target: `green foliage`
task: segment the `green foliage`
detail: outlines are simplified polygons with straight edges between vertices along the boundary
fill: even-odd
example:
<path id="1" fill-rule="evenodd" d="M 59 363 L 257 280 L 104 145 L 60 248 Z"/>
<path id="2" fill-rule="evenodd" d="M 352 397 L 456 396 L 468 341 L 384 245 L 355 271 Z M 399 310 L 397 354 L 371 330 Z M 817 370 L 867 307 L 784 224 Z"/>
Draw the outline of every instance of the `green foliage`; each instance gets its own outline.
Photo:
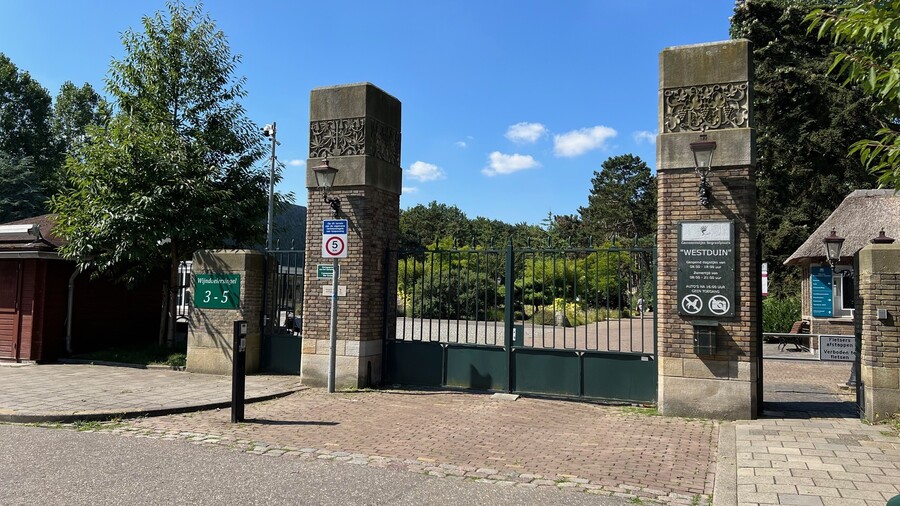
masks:
<path id="1" fill-rule="evenodd" d="M 23 208 L 33 215 L 42 214 L 45 209 L 44 199 L 34 200 L 37 194 L 44 194 L 49 182 L 56 178 L 55 173 L 59 166 L 61 158 L 51 132 L 50 123 L 52 112 L 50 95 L 28 72 L 19 70 L 6 55 L 0 52 L 0 154 L 3 158 L 3 178 L 0 182 L 0 216 L 21 216 Z M 11 178 L 9 164 L 28 171 L 28 185 L 32 188 L 27 196 L 16 195 L 16 191 L 22 188 L 20 181 L 12 182 L 16 186 L 4 184 Z M 23 207 L 23 202 L 29 203 Z"/>
<path id="2" fill-rule="evenodd" d="M 267 206 L 267 172 L 254 166 L 263 154 L 261 134 L 245 115 L 240 99 L 244 98 L 243 79 L 232 76 L 240 58 L 231 55 L 225 36 L 199 7 L 189 8 L 180 3 L 168 4 L 168 17 L 159 12 L 143 19 L 143 31 L 126 30 L 122 35 L 125 57 L 112 61 L 106 85 L 116 111 L 106 128 L 91 124 L 85 129 L 91 141 L 75 145 L 67 163 L 69 191 L 53 198 L 52 207 L 59 215 L 58 232 L 70 241 L 59 252 L 98 274 L 112 274 L 125 282 L 136 282 L 168 263 L 172 269 L 198 249 L 221 247 L 227 239 L 243 245 L 261 239 Z"/>
<path id="3" fill-rule="evenodd" d="M 22 219 L 42 214 L 45 199 L 42 190 L 42 186 L 33 165 L 33 160 L 30 156 L 15 161 L 7 154 L 0 150 L 0 223 Z"/>
<path id="4" fill-rule="evenodd" d="M 879 184 L 900 190 L 900 0 L 868 0 L 847 3 L 835 9 L 815 9 L 806 16 L 810 32 L 816 32 L 819 38 L 829 40 L 836 46 L 832 54 L 833 62 L 829 70 L 834 73 L 845 78 L 844 84 L 859 88 L 874 101 L 873 110 L 880 121 L 881 128 L 872 136 L 868 136 L 853 144 L 849 153 L 857 154 L 870 171 L 878 176 Z"/>
<path id="5" fill-rule="evenodd" d="M 656 178 L 652 174 L 650 169 L 639 157 L 629 154 L 608 158 L 602 165 L 601 171 L 595 171 L 588 200 L 588 206 L 579 209 L 586 233 L 595 238 L 606 239 L 616 236 L 628 240 L 656 234 Z"/>
<path id="6" fill-rule="evenodd" d="M 785 333 L 789 332 L 794 322 L 800 320 L 801 316 L 801 305 L 799 297 L 793 296 L 774 297 L 770 296 L 763 299 L 763 332 L 770 333 Z"/>
<path id="7" fill-rule="evenodd" d="M 860 137 L 874 135 L 878 128 L 878 118 L 871 114 L 872 101 L 858 89 L 844 88 L 838 78 L 829 75 L 831 44 L 807 34 L 803 21 L 810 9 L 811 2 L 780 0 L 751 0 L 738 3 L 731 21 L 731 36 L 749 39 L 753 46 L 755 120 L 757 132 L 757 160 L 758 214 L 759 232 L 764 242 L 764 257 L 768 264 L 773 294 L 790 294 L 799 291 L 800 269 L 783 267 L 783 262 L 827 217 L 849 193 L 856 189 L 873 187 L 875 180 L 855 157 L 848 156 L 847 147 Z"/>
<path id="8" fill-rule="evenodd" d="M 546 238 L 546 233 L 537 226 L 520 223 L 513 225 L 479 216 L 471 220 L 458 207 L 433 201 L 426 206 L 421 204 L 400 212 L 400 244 L 402 249 L 407 250 L 422 248 L 442 241 L 448 248 L 457 245 L 477 245 L 483 247 L 503 248 L 511 238 L 515 245 L 522 246 L 531 243 L 537 243 Z"/>
<path id="9" fill-rule="evenodd" d="M 65 153 L 72 153 L 75 145 L 85 140 L 86 130 L 89 125 L 105 126 L 108 122 L 110 112 L 108 106 L 105 102 L 89 83 L 84 83 L 80 88 L 75 86 L 72 82 L 66 81 L 61 87 L 53 105 L 53 114 L 51 122 L 51 128 L 55 139 L 60 145 L 60 149 Z"/>
<path id="10" fill-rule="evenodd" d="M 403 315 L 421 318 L 428 318 L 494 320 L 502 320 L 504 314 L 495 310 L 503 303 L 504 299 L 496 279 L 489 277 L 486 272 L 470 269 L 463 265 L 448 265 L 435 269 L 431 259 L 423 264 L 422 275 L 411 284 L 407 280 L 402 290 L 405 295 Z"/>

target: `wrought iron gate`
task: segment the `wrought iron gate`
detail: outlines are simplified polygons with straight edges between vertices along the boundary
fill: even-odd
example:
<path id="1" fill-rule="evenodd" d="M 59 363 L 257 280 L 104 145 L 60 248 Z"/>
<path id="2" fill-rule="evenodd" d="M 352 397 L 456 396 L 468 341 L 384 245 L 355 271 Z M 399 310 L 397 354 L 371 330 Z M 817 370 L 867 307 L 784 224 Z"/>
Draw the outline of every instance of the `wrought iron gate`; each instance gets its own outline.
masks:
<path id="1" fill-rule="evenodd" d="M 515 248 L 511 244 L 503 248 L 470 248 L 387 252 L 387 269 L 397 268 L 397 293 L 386 293 L 384 375 L 386 384 L 488 390 L 591 399 L 647 403 L 655 403 L 657 388 L 655 286 L 655 248 L 559 249 Z"/>
<path id="2" fill-rule="evenodd" d="M 262 334 L 261 365 L 262 369 L 269 372 L 299 374 L 300 368 L 302 341 L 301 335 L 305 254 L 303 250 L 272 250 L 266 254 L 262 319 L 260 323 L 263 330 Z"/>

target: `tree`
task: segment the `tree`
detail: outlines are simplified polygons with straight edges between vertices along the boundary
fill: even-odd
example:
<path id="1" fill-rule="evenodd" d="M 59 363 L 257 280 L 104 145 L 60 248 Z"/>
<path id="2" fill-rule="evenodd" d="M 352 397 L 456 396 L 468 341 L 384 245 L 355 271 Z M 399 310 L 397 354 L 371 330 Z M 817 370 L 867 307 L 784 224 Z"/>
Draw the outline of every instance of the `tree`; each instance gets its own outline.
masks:
<path id="1" fill-rule="evenodd" d="M 595 171 L 588 200 L 588 206 L 579 208 L 585 232 L 600 242 L 616 235 L 623 240 L 629 240 L 655 234 L 656 228 L 656 178 L 651 173 L 650 169 L 640 158 L 629 154 L 609 158 L 603 164 L 600 172 Z"/>
<path id="2" fill-rule="evenodd" d="M 0 205 L 0 223 L 32 217 L 42 213 L 45 199 L 41 191 L 41 185 L 33 166 L 33 160 L 30 156 L 15 161 L 7 154 L 0 151 Z"/>
<path id="3" fill-rule="evenodd" d="M 69 190 L 53 199 L 53 209 L 59 214 L 57 231 L 69 241 L 59 252 L 96 276 L 108 274 L 133 284 L 169 266 L 168 339 L 171 345 L 174 329 L 175 289 L 178 264 L 199 249 L 221 247 L 227 240 L 238 245 L 258 242 L 263 235 L 267 204 L 267 172 L 254 164 L 263 156 L 262 137 L 255 125 L 246 118 L 240 99 L 244 97 L 243 80 L 232 75 L 241 58 L 232 55 L 224 35 L 198 5 L 189 9 L 179 2 L 168 3 L 168 17 L 159 12 L 142 20 L 143 31 L 126 30 L 122 36 L 126 56 L 112 62 L 105 85 L 116 112 L 107 127 L 89 125 L 86 130 L 90 141 L 76 145 L 67 163 Z"/>
<path id="4" fill-rule="evenodd" d="M 53 114 L 51 122 L 52 133 L 64 153 L 71 153 L 75 145 L 84 140 L 86 130 L 89 125 L 105 126 L 109 120 L 109 112 L 105 102 L 89 83 L 84 83 L 80 88 L 75 86 L 72 82 L 66 81 L 61 87 L 53 105 Z"/>
<path id="5" fill-rule="evenodd" d="M 859 161 L 847 155 L 847 147 L 860 136 L 877 130 L 876 120 L 870 113 L 872 102 L 858 90 L 844 88 L 838 79 L 828 75 L 832 45 L 807 34 L 803 19 L 811 9 L 808 2 L 780 0 L 749 0 L 738 5 L 732 18 L 731 35 L 751 40 L 755 72 L 754 97 L 757 149 L 758 224 L 764 243 L 764 258 L 768 263 L 773 293 L 795 293 L 799 286 L 799 270 L 785 268 L 782 263 L 827 217 L 852 190 L 873 187 L 875 182 Z"/>
<path id="6" fill-rule="evenodd" d="M 400 238 L 401 246 L 408 248 L 422 247 L 436 242 L 444 238 L 449 237 L 461 244 L 470 243 L 472 239 L 472 231 L 467 217 L 459 208 L 434 201 L 425 206 L 421 204 L 400 212 Z"/>
<path id="7" fill-rule="evenodd" d="M 5 54 L 0 53 L 0 151 L 8 155 L 7 163 L 18 165 L 24 158 L 30 158 L 27 164 L 33 172 L 30 184 L 40 183 L 38 193 L 42 193 L 46 182 L 52 178 L 61 161 L 51 134 L 50 119 L 52 114 L 50 94 L 26 72 L 20 71 Z M 12 187 L 0 186 L 0 199 L 8 201 L 17 197 L 11 194 Z M 43 211 L 43 204 L 35 210 L 38 215 Z"/>
<path id="8" fill-rule="evenodd" d="M 830 39 L 837 47 L 832 53 L 833 62 L 830 70 L 846 78 L 845 84 L 857 86 L 874 101 L 873 108 L 880 121 L 880 128 L 875 135 L 852 144 L 850 154 L 858 153 L 861 160 L 873 174 L 879 175 L 879 184 L 900 190 L 900 0 L 868 0 L 845 4 L 833 10 L 815 9 L 806 16 L 810 32 L 818 30 L 818 37 Z"/>

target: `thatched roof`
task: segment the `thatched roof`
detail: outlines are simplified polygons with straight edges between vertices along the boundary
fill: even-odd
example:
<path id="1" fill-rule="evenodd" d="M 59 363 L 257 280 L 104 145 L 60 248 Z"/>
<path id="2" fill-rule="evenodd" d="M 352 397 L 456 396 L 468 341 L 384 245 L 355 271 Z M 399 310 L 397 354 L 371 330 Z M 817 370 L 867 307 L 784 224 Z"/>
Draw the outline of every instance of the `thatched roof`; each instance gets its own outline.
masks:
<path id="1" fill-rule="evenodd" d="M 879 189 L 877 190 L 857 190 L 851 193 L 785 262 L 785 265 L 800 265 L 807 262 L 825 261 L 823 239 L 834 229 L 838 235 L 845 238 L 841 252 L 842 260 L 850 260 L 861 249 L 870 243 L 870 240 L 878 235 L 879 231 L 883 228 L 887 236 L 900 240 L 900 194 L 890 189 Z"/>

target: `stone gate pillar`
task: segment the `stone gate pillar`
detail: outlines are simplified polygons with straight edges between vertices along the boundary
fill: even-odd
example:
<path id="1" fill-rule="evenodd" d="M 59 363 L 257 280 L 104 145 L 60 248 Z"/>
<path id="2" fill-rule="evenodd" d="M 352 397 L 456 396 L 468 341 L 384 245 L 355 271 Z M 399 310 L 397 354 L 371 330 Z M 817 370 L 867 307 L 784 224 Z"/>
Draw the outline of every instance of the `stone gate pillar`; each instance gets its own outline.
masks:
<path id="1" fill-rule="evenodd" d="M 400 101 L 369 83 L 363 83 L 314 89 L 311 93 L 310 116 L 310 148 L 306 174 L 309 197 L 307 221 L 301 380 L 305 385 L 322 386 L 327 384 L 329 341 L 331 280 L 317 280 L 317 264 L 332 262 L 321 258 L 322 221 L 332 218 L 331 209 L 317 189 L 313 170 L 327 155 L 330 166 L 339 169 L 329 196 L 340 198 L 340 218 L 348 220 L 348 257 L 340 260 L 339 287 L 346 287 L 346 295 L 338 298 L 336 388 L 366 387 L 380 382 L 383 344 L 385 276 L 385 253 L 388 248 L 396 249 L 399 235 L 399 201 L 402 179 L 400 163 L 401 131 L 401 106 Z M 396 269 L 387 287 L 389 293 L 396 293 Z M 323 287 L 327 287 L 329 295 L 323 297 Z"/>
<path id="2" fill-rule="evenodd" d="M 758 300 L 757 202 L 754 169 L 756 163 L 752 101 L 752 63 L 749 42 L 744 39 L 724 42 L 667 48 L 660 54 L 659 131 L 657 146 L 658 189 L 658 289 L 659 410 L 665 415 L 744 419 L 753 418 L 757 412 Z M 712 194 L 708 206 L 700 205 L 698 196 L 699 180 L 690 143 L 700 142 L 703 130 L 716 145 L 708 178 Z M 703 335 L 711 335 L 711 342 L 704 344 Z"/>
<path id="3" fill-rule="evenodd" d="M 862 336 L 861 355 L 861 372 L 865 417 L 872 422 L 888 419 L 900 409 L 900 243 L 887 244 L 871 244 L 857 252 L 858 278 L 859 284 L 855 315 L 856 330 Z"/>

